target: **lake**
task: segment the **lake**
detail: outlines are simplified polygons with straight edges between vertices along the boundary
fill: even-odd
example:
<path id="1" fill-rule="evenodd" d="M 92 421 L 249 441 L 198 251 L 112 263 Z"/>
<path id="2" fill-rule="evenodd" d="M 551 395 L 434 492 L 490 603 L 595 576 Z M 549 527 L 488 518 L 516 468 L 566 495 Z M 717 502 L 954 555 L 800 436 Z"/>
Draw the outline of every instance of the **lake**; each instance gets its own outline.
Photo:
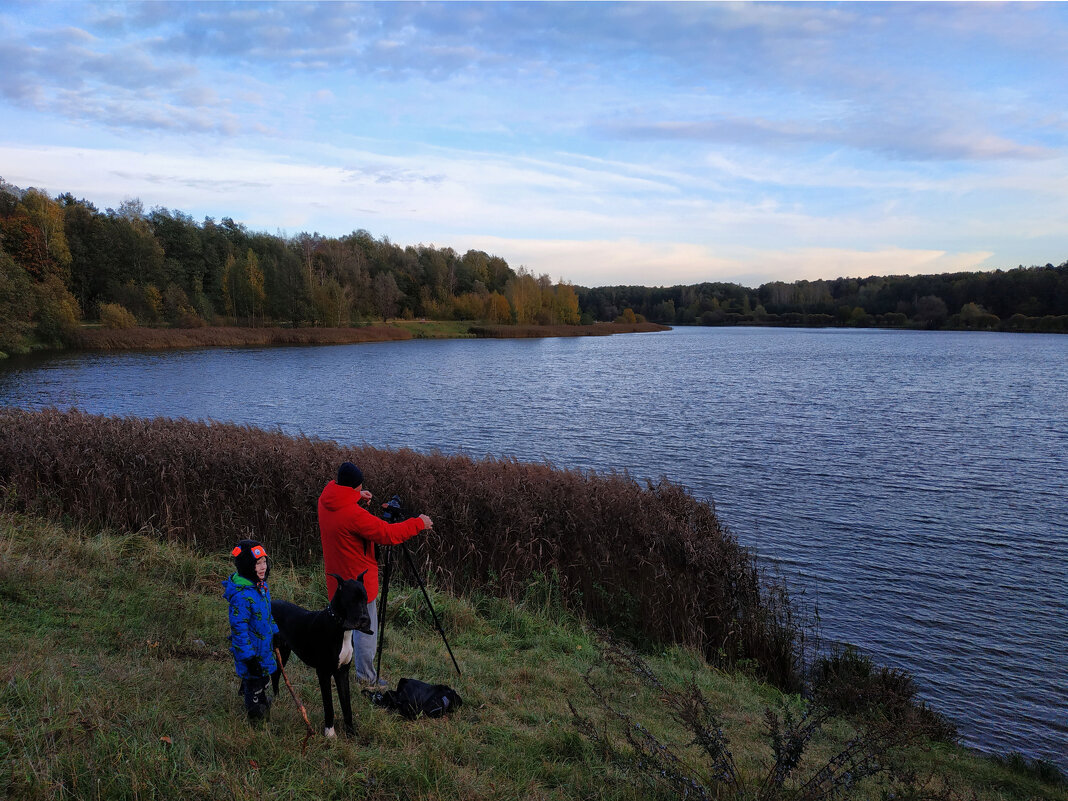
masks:
<path id="1" fill-rule="evenodd" d="M 638 480 L 665 476 L 715 504 L 721 519 L 768 564 L 780 570 L 802 603 L 818 607 L 824 639 L 857 644 L 879 661 L 914 673 L 924 698 L 957 722 L 966 743 L 989 751 L 1015 750 L 1068 767 L 1068 336 L 826 329 L 682 328 L 665 333 L 540 340 L 445 340 L 339 346 L 65 355 L 0 362 L 0 404 L 29 408 L 74 406 L 95 413 L 234 421 L 350 443 L 509 456 L 574 468 L 629 471 Z"/>

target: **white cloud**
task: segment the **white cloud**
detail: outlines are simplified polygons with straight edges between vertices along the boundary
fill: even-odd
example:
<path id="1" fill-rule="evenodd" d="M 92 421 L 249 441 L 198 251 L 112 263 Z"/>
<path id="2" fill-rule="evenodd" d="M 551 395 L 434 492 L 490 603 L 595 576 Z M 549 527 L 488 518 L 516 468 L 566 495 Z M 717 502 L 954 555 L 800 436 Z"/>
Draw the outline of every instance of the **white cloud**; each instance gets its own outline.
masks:
<path id="1" fill-rule="evenodd" d="M 146 207 L 163 206 L 191 214 L 194 218 L 230 216 L 256 230 L 314 231 L 339 236 L 360 227 L 403 244 L 432 243 L 462 251 L 473 247 L 496 253 L 512 264 L 582 284 L 677 284 L 719 279 L 759 284 L 767 280 L 927 272 L 974 268 L 998 255 L 1002 266 L 1063 260 L 1063 252 L 1011 252 L 1006 257 L 990 245 L 1022 232 L 1043 247 L 1063 233 L 1068 203 L 1041 198 L 1038 209 L 1008 207 L 996 225 L 966 213 L 969 196 L 983 192 L 975 177 L 960 190 L 955 220 L 921 214 L 903 190 L 893 198 L 865 192 L 863 203 L 822 212 L 768 195 L 709 198 L 673 187 L 670 173 L 649 172 L 606 160 L 549 161 L 544 159 L 503 159 L 500 155 L 436 149 L 417 155 L 391 155 L 369 149 L 294 147 L 303 160 L 235 148 L 199 154 L 165 146 L 147 151 L 0 145 L 0 175 L 13 184 L 84 196 L 100 207 L 116 207 L 126 197 L 140 197 Z M 1042 177 L 1037 164 L 1030 166 L 1037 186 L 1056 193 L 1056 174 Z M 938 200 L 952 197 L 952 182 L 931 193 Z M 1028 184 L 1022 176 L 1013 175 L 1020 193 Z M 960 247 L 961 242 L 992 243 L 978 248 Z M 997 173 L 987 177 L 997 185 L 1007 177 Z"/>
<path id="2" fill-rule="evenodd" d="M 786 281 L 950 272 L 990 268 L 983 263 L 993 254 L 989 252 L 953 253 L 942 251 L 892 248 L 876 251 L 851 250 L 836 248 L 796 248 L 780 250 L 734 249 L 728 254 L 701 244 L 643 242 L 632 239 L 575 241 L 567 240 L 521 240 L 493 237 L 471 237 L 458 250 L 473 248 L 505 256 L 513 266 L 521 263 L 537 274 L 547 274 L 555 280 L 561 278 L 582 286 L 627 285 L 670 285 L 706 282 L 736 282 L 755 287 L 762 283 L 778 280 Z"/>

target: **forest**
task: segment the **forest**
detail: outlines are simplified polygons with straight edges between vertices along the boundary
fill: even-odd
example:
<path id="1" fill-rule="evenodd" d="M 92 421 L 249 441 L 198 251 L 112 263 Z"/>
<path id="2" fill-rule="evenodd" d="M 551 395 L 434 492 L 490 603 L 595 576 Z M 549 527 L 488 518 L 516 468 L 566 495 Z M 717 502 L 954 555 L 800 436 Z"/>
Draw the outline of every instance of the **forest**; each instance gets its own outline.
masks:
<path id="1" fill-rule="evenodd" d="M 831 326 L 1068 332 L 1068 260 L 1056 267 L 1051 264 L 1005 270 L 964 272 L 933 275 L 895 276 L 767 283 L 754 290 L 731 283 L 712 283 L 664 288 L 625 286 L 578 289 L 581 310 L 596 319 L 608 319 L 628 308 L 654 322 L 676 325 L 754 325 Z"/>
<path id="2" fill-rule="evenodd" d="M 64 347 L 73 331 L 88 323 L 117 329 L 138 326 L 189 328 L 211 325 L 347 327 L 390 318 L 479 321 L 496 325 L 588 325 L 599 321 L 652 322 L 674 325 L 761 325 L 949 328 L 1068 332 L 1068 263 L 983 272 L 768 283 L 754 289 L 727 282 L 656 288 L 637 286 L 585 288 L 510 266 L 502 257 L 471 249 L 461 255 L 451 248 L 424 244 L 402 246 L 360 228 L 339 238 L 304 232 L 294 235 L 253 231 L 229 218 L 196 220 L 180 211 L 157 207 L 148 210 L 135 198 L 101 212 L 93 203 L 66 193 L 54 197 L 36 188 L 22 189 L 0 180 L 0 353 L 15 354 L 38 348 Z"/>

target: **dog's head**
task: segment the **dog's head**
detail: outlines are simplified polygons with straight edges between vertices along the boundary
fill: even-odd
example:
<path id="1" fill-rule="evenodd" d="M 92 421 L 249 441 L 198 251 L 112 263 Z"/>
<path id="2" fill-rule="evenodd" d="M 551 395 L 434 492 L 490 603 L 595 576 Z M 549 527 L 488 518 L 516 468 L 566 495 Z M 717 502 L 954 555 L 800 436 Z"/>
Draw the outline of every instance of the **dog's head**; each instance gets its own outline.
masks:
<path id="1" fill-rule="evenodd" d="M 367 594 L 363 581 L 364 572 L 355 579 L 343 579 L 336 574 L 330 574 L 338 581 L 338 587 L 330 603 L 330 608 L 337 617 L 342 620 L 345 629 L 353 629 L 366 634 L 372 634 L 371 622 L 368 610 Z"/>

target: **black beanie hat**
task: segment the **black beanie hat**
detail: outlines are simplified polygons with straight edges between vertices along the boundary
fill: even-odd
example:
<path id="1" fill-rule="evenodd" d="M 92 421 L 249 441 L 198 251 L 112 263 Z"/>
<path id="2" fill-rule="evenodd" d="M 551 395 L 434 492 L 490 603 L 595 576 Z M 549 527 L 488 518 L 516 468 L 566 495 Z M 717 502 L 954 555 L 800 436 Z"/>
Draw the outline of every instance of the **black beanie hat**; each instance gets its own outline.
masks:
<path id="1" fill-rule="evenodd" d="M 361 486 L 363 482 L 363 478 L 362 471 L 353 463 L 346 461 L 339 467 L 336 482 L 339 485 L 354 488 Z"/>
<path id="2" fill-rule="evenodd" d="M 261 543 L 255 540 L 246 539 L 239 542 L 231 552 L 239 575 L 255 584 L 259 582 L 255 567 L 256 562 L 260 556 L 267 556 L 266 550 Z M 269 574 L 270 568 L 270 561 L 268 557 L 266 578 Z"/>

